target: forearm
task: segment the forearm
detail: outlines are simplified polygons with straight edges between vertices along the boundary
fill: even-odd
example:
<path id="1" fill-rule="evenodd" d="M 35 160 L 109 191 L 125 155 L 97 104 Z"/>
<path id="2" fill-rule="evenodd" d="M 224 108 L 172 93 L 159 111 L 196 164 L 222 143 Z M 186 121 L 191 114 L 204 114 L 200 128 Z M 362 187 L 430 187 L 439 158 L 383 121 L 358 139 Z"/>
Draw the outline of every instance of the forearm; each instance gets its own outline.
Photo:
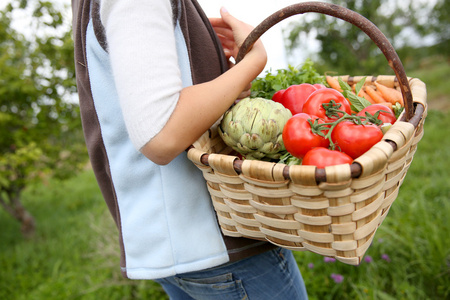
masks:
<path id="1" fill-rule="evenodd" d="M 235 101 L 239 95 L 264 68 L 266 61 L 266 55 L 262 45 L 257 49 L 253 49 L 242 61 L 222 75 L 212 81 L 201 84 L 188 87 L 182 90 L 177 106 L 169 120 L 163 129 L 150 141 L 140 151 L 156 164 L 167 164 L 199 138 L 204 132 L 210 128 Z"/>

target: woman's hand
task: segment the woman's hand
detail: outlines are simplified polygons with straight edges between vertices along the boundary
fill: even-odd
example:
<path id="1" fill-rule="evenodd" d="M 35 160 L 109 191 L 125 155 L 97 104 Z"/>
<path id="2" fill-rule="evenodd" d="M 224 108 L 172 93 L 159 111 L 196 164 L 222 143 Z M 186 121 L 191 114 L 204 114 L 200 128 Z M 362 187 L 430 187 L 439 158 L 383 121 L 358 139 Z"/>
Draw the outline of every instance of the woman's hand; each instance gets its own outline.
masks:
<path id="1" fill-rule="evenodd" d="M 253 27 L 233 17 L 225 8 L 221 8 L 221 18 L 211 18 L 209 19 L 222 45 L 226 57 L 229 61 L 229 67 L 232 68 L 235 64 L 230 58 L 236 59 L 240 48 L 250 32 L 253 30 Z M 241 99 L 250 96 L 251 82 L 240 94 L 237 99 Z M 253 47 L 256 47 L 262 57 L 266 57 L 265 49 L 260 41 L 257 41 Z"/>
<path id="2" fill-rule="evenodd" d="M 226 56 L 228 59 L 232 57 L 236 59 L 240 48 L 247 37 L 254 28 L 250 25 L 243 22 L 237 19 L 229 13 L 226 9 L 222 7 L 220 11 L 221 18 L 209 18 L 213 28 L 218 36 L 220 40 Z M 255 48 L 260 51 L 261 49 L 265 55 L 265 50 L 261 42 L 258 40 L 253 46 L 249 53 Z"/>

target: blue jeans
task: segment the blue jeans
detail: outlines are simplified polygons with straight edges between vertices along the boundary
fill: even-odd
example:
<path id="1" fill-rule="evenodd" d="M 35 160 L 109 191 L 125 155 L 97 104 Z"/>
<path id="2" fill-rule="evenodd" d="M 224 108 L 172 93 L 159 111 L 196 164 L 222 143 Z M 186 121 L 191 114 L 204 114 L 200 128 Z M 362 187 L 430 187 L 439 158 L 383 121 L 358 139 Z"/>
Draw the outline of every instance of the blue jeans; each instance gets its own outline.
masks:
<path id="1" fill-rule="evenodd" d="M 304 282 L 299 270 L 297 264 L 291 251 L 279 248 L 273 250 L 235 262 L 202 271 L 186 273 L 154 281 L 159 282 L 172 300 L 215 300 L 228 299 L 232 300 L 237 299 L 264 300 L 303 300 L 308 298 Z"/>

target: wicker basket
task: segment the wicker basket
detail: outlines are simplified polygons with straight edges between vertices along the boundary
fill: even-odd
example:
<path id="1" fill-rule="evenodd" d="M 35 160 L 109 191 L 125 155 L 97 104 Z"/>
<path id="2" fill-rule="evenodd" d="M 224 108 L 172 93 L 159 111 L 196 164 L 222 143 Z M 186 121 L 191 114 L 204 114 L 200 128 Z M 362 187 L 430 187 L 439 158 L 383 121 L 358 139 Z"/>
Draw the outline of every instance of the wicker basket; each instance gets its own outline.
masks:
<path id="1" fill-rule="evenodd" d="M 229 154 L 233 151 L 222 142 L 215 125 L 188 149 L 188 157 L 203 172 L 223 234 L 229 236 L 265 240 L 290 250 L 307 250 L 325 256 L 333 257 L 344 263 L 355 265 L 359 264 L 374 237 L 376 231 L 386 216 L 399 191 L 423 133 L 423 124 L 426 112 L 426 85 L 418 79 L 408 78 L 394 49 L 377 27 L 359 14 L 336 5 L 315 2 L 291 5 L 273 14 L 254 29 L 242 46 L 238 61 L 243 57 L 254 42 L 270 27 L 289 16 L 306 12 L 319 12 L 339 18 L 356 25 L 370 37 L 383 52 L 396 75 L 386 76 L 366 77 L 366 85 L 376 80 L 384 85 L 397 88 L 402 92 L 406 109 L 400 119 L 388 130 L 383 139 L 351 164 L 319 168 L 312 166 L 287 166 L 283 164 L 251 160 L 242 160 Z M 348 83 L 357 83 L 363 76 L 343 76 Z"/>

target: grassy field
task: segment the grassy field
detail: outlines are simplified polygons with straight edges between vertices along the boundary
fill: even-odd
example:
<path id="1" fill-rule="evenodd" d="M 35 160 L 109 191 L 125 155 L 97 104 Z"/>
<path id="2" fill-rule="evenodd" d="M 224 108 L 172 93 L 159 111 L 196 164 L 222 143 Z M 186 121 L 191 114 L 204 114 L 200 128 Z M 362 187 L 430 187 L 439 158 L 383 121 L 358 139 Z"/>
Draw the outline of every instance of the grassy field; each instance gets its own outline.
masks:
<path id="1" fill-rule="evenodd" d="M 373 244 L 369 249 L 363 262 L 359 267 L 348 266 L 338 262 L 326 261 L 321 256 L 306 252 L 295 253 L 311 299 L 450 299 L 450 293 L 450 195 L 449 152 L 450 144 L 449 85 L 442 78 L 449 78 L 449 64 L 444 60 L 443 64 L 435 63 L 426 67 L 427 71 L 413 71 L 407 75 L 419 78 L 426 82 L 430 97 L 430 110 L 426 121 L 424 138 L 420 143 L 399 195 L 383 224 L 377 232 Z M 0 209 L 0 299 L 91 299 L 95 300 L 132 299 L 167 299 L 159 286 L 149 281 L 130 281 L 122 278 L 119 269 L 119 252 L 115 228 L 100 194 L 92 172 L 88 170 L 71 179 L 63 182 L 50 179 L 42 184 L 29 187 L 23 195 L 23 202 L 37 220 L 37 231 L 34 237 L 28 239 L 21 237 L 19 225 L 4 211 Z"/>

